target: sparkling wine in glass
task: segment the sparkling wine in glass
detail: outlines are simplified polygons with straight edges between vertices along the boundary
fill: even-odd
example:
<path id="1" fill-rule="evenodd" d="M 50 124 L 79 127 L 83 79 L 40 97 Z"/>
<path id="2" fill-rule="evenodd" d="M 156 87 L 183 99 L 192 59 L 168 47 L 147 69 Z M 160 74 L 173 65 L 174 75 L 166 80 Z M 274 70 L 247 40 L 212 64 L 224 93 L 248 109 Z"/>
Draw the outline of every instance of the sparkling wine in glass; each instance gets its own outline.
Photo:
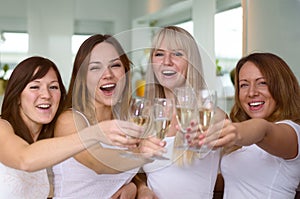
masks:
<path id="1" fill-rule="evenodd" d="M 197 92 L 197 106 L 199 114 L 199 128 L 202 133 L 204 133 L 204 131 L 208 130 L 213 123 L 215 112 L 217 100 L 217 94 L 215 90 L 203 89 L 202 89 Z M 203 145 L 198 149 L 198 154 L 201 156 L 205 156 L 211 149 L 208 145 Z"/>
<path id="2" fill-rule="evenodd" d="M 198 117 L 196 114 L 197 109 L 196 107 L 197 103 L 195 93 L 193 88 L 189 87 L 181 87 L 175 89 L 175 97 L 176 117 L 180 128 L 180 132 L 183 134 L 187 134 L 187 129 L 190 125 L 191 121 L 196 119 L 196 121 Z M 187 138 L 186 140 L 185 135 L 183 135 L 182 145 L 177 147 L 178 148 L 182 148 L 186 149 L 189 148 L 188 145 Z"/>
<path id="3" fill-rule="evenodd" d="M 199 122 L 199 127 L 201 131 L 202 132 L 206 131 L 209 128 L 213 121 L 213 119 L 215 112 L 217 100 L 217 95 L 215 90 L 204 89 L 200 89 L 197 94 L 198 100 Z"/>
<path id="4" fill-rule="evenodd" d="M 129 121 L 133 122 L 138 125 L 143 126 L 145 129 L 145 133 L 147 129 L 150 122 L 151 106 L 150 100 L 144 99 L 146 98 L 133 97 L 130 102 L 129 113 Z M 144 136 L 143 134 L 142 136 Z"/>
<path id="5" fill-rule="evenodd" d="M 154 99 L 153 108 L 153 119 L 154 129 L 157 137 L 161 139 L 164 139 L 167 132 L 168 132 L 171 122 L 173 113 L 174 105 L 173 101 L 172 99 L 164 98 L 156 98 Z"/>

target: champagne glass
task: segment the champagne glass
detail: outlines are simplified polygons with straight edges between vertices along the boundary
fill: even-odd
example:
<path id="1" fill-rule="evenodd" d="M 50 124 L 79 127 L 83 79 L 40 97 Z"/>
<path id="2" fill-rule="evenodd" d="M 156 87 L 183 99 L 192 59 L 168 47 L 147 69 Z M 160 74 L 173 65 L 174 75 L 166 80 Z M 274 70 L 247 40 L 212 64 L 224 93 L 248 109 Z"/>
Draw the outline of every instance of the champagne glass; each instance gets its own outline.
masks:
<path id="1" fill-rule="evenodd" d="M 156 98 L 154 99 L 153 108 L 153 116 L 154 130 L 156 137 L 161 138 L 159 139 L 164 139 L 167 132 L 168 132 L 171 122 L 173 113 L 174 105 L 173 101 L 172 99 L 164 98 Z"/>
<path id="2" fill-rule="evenodd" d="M 217 94 L 215 90 L 205 89 L 200 89 L 197 93 L 197 106 L 199 114 L 199 128 L 201 133 L 204 133 L 204 131 L 208 130 L 213 123 L 217 101 Z M 198 154 L 203 156 L 208 153 L 211 149 L 208 145 L 202 145 L 198 150 Z"/>
<path id="3" fill-rule="evenodd" d="M 145 130 L 142 136 L 145 136 L 146 131 L 148 128 L 150 122 L 151 108 L 151 104 L 150 100 L 144 98 L 134 97 L 133 97 L 130 102 L 129 112 L 128 119 L 129 117 L 129 121 L 136 123 L 136 124 L 144 127 L 145 129 Z"/>
<path id="4" fill-rule="evenodd" d="M 175 88 L 174 93 L 175 91 L 175 100 L 176 116 L 180 129 L 180 131 L 183 135 L 182 141 L 182 145 L 178 145 L 177 148 L 186 149 L 190 148 L 189 147 L 187 139 L 185 137 L 186 132 L 187 134 L 187 129 L 190 125 L 191 121 L 198 118 L 196 114 L 197 113 L 195 108 L 197 104 L 195 93 L 192 87 L 181 87 L 179 88 Z"/>
<path id="5" fill-rule="evenodd" d="M 140 138 L 144 138 L 148 129 L 150 121 L 151 115 L 151 101 L 147 99 L 139 97 L 132 97 L 131 101 L 130 102 L 128 114 L 128 120 L 140 126 L 143 126 L 144 130 Z M 139 159 L 140 157 L 140 155 L 139 154 L 132 151 L 126 151 L 120 155 L 122 155 L 124 157 L 130 158 L 134 158 Z M 127 137 L 130 138 L 132 137 L 128 135 Z"/>
<path id="6" fill-rule="evenodd" d="M 160 139 L 164 139 L 170 127 L 173 114 L 174 107 L 174 103 L 172 99 L 166 98 L 155 98 L 153 101 L 153 123 L 154 130 L 152 131 L 156 137 Z M 154 156 L 149 159 L 158 160 L 170 160 L 167 157 L 154 155 Z"/>
<path id="7" fill-rule="evenodd" d="M 199 122 L 199 128 L 202 133 L 207 130 L 213 122 L 213 119 L 215 112 L 217 100 L 217 94 L 215 90 L 204 89 L 200 89 L 197 94 L 198 100 Z"/>

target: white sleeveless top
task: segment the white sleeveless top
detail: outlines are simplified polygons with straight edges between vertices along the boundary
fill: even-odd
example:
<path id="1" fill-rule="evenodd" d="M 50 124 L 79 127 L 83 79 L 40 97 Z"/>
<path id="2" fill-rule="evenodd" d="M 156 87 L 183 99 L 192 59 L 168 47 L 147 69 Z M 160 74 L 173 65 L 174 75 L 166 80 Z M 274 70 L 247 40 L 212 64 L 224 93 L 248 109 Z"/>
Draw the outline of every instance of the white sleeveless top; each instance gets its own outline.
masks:
<path id="1" fill-rule="evenodd" d="M 34 172 L 27 172 L 11 168 L 4 165 L 0 163 L 0 199 L 44 199 L 48 197 L 49 192 L 50 188 L 49 186 L 49 182 L 46 169 Z"/>
<path id="2" fill-rule="evenodd" d="M 54 195 L 53 199 L 60 199 L 64 198 L 73 199 L 80 199 L 84 198 L 95 199 L 109 199 L 115 193 L 124 185 L 130 182 L 133 177 L 135 176 L 139 169 L 139 168 L 134 169 L 124 172 L 117 174 L 98 174 L 94 171 L 83 165 L 77 161 L 73 158 L 70 158 L 54 166 L 53 165 L 54 180 Z M 78 112 L 80 114 L 87 120 L 83 114 Z M 107 145 L 101 144 L 104 148 Z M 112 146 L 108 147 L 112 149 Z"/>
<path id="3" fill-rule="evenodd" d="M 300 180 L 300 125 L 297 124 L 289 120 L 285 120 L 277 123 L 284 123 L 290 125 L 296 132 L 298 139 L 298 155 L 294 159 L 288 160 L 272 155 L 268 153 L 256 145 L 255 144 L 243 147 L 233 152 L 222 157 L 221 164 L 221 171 L 225 182 L 224 199 L 257 198 L 272 199 L 294 199 L 296 193 L 296 189 Z"/>
<path id="4" fill-rule="evenodd" d="M 153 190 L 159 199 L 181 198 L 194 199 L 211 199 L 213 196 L 213 192 L 215 183 L 219 168 L 220 150 L 214 150 L 209 153 L 203 159 L 195 158 L 192 164 L 179 165 L 175 162 L 171 162 L 174 142 L 175 137 L 167 137 L 164 139 L 167 143 L 166 147 L 168 152 L 165 156 L 171 159 L 169 160 L 156 160 L 152 163 L 147 164 L 142 167 L 147 176 L 147 182 L 150 189 Z"/>

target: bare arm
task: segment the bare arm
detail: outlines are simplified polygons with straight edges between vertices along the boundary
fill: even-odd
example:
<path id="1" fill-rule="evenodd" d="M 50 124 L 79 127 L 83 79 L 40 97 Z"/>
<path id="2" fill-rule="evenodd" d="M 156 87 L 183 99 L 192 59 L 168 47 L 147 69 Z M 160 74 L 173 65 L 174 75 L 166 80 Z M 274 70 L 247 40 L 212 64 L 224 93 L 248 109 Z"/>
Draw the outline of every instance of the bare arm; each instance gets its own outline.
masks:
<path id="1" fill-rule="evenodd" d="M 292 127 L 286 124 L 281 123 L 277 124 L 267 121 L 263 119 L 252 119 L 247 121 L 239 123 L 232 123 L 237 129 L 238 134 L 236 144 L 239 145 L 246 145 L 257 144 L 261 148 L 273 155 L 287 159 L 291 159 L 297 156 L 298 152 L 298 146 L 297 137 L 296 133 Z"/>
<path id="2" fill-rule="evenodd" d="M 111 174 L 118 173 L 138 167 L 150 161 L 149 160 L 143 159 L 128 159 L 120 156 L 120 152 L 119 150 L 104 148 L 98 143 L 90 148 L 79 153 L 74 156 L 77 161 L 99 174 L 103 173 L 107 174 Z M 57 124 L 55 130 L 55 136 L 57 137 L 64 136 L 77 133 L 77 129 L 80 122 L 79 120 L 76 120 L 76 125 L 74 121 L 72 111 L 70 111 L 62 114 L 58 119 Z M 124 142 L 131 142 L 135 144 L 138 142 L 133 139 L 129 139 L 124 136 L 117 137 L 111 138 L 113 140 L 124 139 Z M 110 122 L 110 124 L 101 128 L 111 132 L 114 131 L 121 131 L 113 127 L 114 123 Z M 85 128 L 81 126 L 80 128 L 84 128 L 87 134 L 82 136 L 88 136 L 90 127 Z"/>
<path id="3" fill-rule="evenodd" d="M 7 166 L 17 169 L 28 171 L 30 172 L 40 170 L 58 163 L 65 159 L 70 157 L 79 152 L 92 145 L 98 143 L 99 137 L 101 137 L 98 132 L 92 132 L 89 137 L 85 138 L 85 146 L 82 143 L 80 133 L 71 135 L 64 137 L 47 139 L 41 140 L 29 145 L 28 143 L 14 133 L 14 131 L 12 127 L 6 120 L 0 119 L 0 162 Z"/>
<path id="4" fill-rule="evenodd" d="M 297 156 L 298 152 L 298 145 L 297 136 L 295 130 L 290 126 L 286 124 L 280 123 L 276 124 L 262 119 L 251 119 L 246 121 L 238 123 L 233 123 L 229 120 L 225 120 L 222 124 L 217 124 L 207 133 L 205 142 L 211 142 L 212 145 L 219 147 L 231 145 L 246 146 L 253 144 L 255 144 L 269 153 L 276 156 L 286 159 L 291 159 Z M 199 144 L 203 144 L 204 138 Z M 214 133 L 216 132 L 221 132 L 218 134 Z"/>

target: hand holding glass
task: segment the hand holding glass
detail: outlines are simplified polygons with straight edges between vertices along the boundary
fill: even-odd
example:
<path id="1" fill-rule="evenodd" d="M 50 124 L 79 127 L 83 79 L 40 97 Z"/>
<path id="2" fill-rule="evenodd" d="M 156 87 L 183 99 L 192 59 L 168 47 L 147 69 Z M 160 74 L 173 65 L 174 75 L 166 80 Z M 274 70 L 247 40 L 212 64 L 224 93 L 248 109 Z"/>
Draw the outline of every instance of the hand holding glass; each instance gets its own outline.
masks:
<path id="1" fill-rule="evenodd" d="M 199 128 L 201 133 L 204 133 L 204 131 L 208 130 L 213 123 L 215 112 L 217 100 L 217 95 L 215 90 L 203 89 L 202 89 L 197 92 L 197 103 L 199 115 Z M 202 145 L 198 150 L 199 155 L 203 156 L 208 153 L 211 149 L 212 148 L 207 145 Z"/>
<path id="2" fill-rule="evenodd" d="M 192 120 L 193 120 L 197 119 L 196 110 L 195 108 L 197 104 L 196 102 L 196 98 L 194 90 L 190 87 L 181 87 L 175 89 L 175 96 L 176 112 L 176 116 L 180 129 L 180 133 L 184 134 L 182 140 L 183 141 L 182 145 L 177 147 L 178 148 L 188 149 L 189 147 L 187 139 L 185 137 L 186 132 L 187 134 L 187 129 L 190 125 Z"/>
<path id="3" fill-rule="evenodd" d="M 144 127 L 145 129 L 145 131 L 143 135 L 141 136 L 146 136 L 144 135 L 148 127 L 150 121 L 151 109 L 151 101 L 144 98 L 140 98 L 136 97 L 138 98 L 132 98 L 130 102 L 129 113 L 129 117 L 128 115 L 129 121 L 136 123 L 136 124 Z"/>
<path id="4" fill-rule="evenodd" d="M 199 129 L 200 129 L 202 133 L 208 129 L 212 123 L 214 114 L 215 112 L 217 100 L 217 96 L 216 91 L 212 90 L 204 89 L 202 89 L 197 92 L 198 103 L 199 119 Z"/>

